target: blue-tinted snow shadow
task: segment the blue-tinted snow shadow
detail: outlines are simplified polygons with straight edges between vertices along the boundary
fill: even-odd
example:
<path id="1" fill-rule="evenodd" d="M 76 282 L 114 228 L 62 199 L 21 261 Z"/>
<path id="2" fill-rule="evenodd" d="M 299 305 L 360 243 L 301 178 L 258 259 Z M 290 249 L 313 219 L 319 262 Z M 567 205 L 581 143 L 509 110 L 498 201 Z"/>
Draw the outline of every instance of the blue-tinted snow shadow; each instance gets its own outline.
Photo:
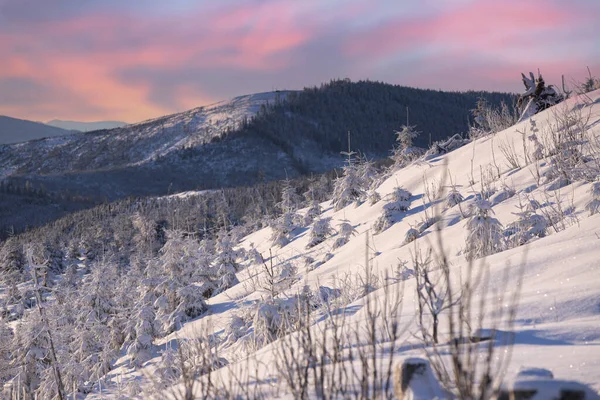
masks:
<path id="1" fill-rule="evenodd" d="M 574 343 L 560 339 L 554 339 L 543 337 L 545 331 L 541 330 L 527 330 L 523 331 L 518 331 L 514 336 L 514 345 L 537 345 L 544 346 L 567 345 L 571 345 Z"/>
<path id="2" fill-rule="evenodd" d="M 220 314 L 221 314 L 230 310 L 236 307 L 236 302 L 232 301 L 228 301 L 230 302 L 224 302 L 211 305 L 210 305 L 208 310 L 211 315 Z"/>
<path id="3" fill-rule="evenodd" d="M 349 306 L 341 308 L 337 308 L 337 309 L 331 311 L 331 316 L 339 316 L 343 315 L 345 317 L 353 316 L 355 314 L 363 307 L 359 305 L 352 305 L 354 306 Z M 318 318 L 315 323 L 316 324 L 317 324 L 329 318 L 329 314 L 324 314 Z"/>

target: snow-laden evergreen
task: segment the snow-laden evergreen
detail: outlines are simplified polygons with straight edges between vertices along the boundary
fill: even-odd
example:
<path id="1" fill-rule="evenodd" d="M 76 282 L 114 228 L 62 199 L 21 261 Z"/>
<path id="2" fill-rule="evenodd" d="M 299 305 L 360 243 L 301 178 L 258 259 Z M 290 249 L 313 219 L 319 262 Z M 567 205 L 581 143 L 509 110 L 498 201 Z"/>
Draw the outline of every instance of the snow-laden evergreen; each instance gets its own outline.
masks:
<path id="1" fill-rule="evenodd" d="M 504 244 L 502 226 L 498 219 L 494 218 L 494 212 L 489 201 L 479 199 L 474 202 L 472 209 L 472 215 L 466 225 L 467 233 L 465 250 L 465 254 L 468 260 L 471 260 L 491 255 L 504 249 Z"/>
<path id="2" fill-rule="evenodd" d="M 323 242 L 326 238 L 332 234 L 333 230 L 330 225 L 331 218 L 319 218 L 313 222 L 312 227 L 310 231 L 310 240 L 307 246 L 308 248 L 313 247 Z"/>
<path id="3" fill-rule="evenodd" d="M 373 230 L 375 234 L 383 232 L 396 222 L 398 217 L 398 213 L 407 211 L 410 207 L 412 194 L 403 188 L 398 186 L 388 197 L 388 202 L 383 206 L 383 210 L 381 215 L 375 222 L 373 226 Z"/>

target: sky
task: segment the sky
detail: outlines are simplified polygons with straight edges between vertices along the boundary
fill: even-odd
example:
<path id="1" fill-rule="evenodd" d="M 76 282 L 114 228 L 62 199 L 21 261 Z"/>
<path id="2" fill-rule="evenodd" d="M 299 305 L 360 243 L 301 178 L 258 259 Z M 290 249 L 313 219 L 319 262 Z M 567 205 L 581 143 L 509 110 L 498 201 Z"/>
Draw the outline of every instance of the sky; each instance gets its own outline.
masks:
<path id="1" fill-rule="evenodd" d="M 563 73 L 570 82 L 585 79 L 588 65 L 600 78 L 600 0 L 187 0 L 0 0 L 0 115 L 46 122 L 54 118 L 85 121 L 119 120 L 131 123 L 212 103 L 244 94 L 319 85 L 334 78 L 367 79 L 430 89 L 523 91 L 519 73 L 540 70 L 547 82 L 559 84 Z"/>

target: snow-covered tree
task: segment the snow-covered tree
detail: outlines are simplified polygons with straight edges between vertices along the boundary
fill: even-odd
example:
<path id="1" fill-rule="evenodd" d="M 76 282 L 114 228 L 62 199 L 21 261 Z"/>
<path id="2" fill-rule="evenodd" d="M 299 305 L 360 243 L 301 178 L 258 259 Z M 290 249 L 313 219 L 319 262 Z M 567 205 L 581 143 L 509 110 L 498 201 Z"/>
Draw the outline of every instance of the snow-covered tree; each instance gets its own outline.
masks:
<path id="1" fill-rule="evenodd" d="M 22 245 L 18 241 L 16 237 L 9 237 L 4 243 L 0 249 L 0 280 L 7 284 L 15 283 L 19 282 L 23 279 L 23 275 L 26 263 Z"/>
<path id="2" fill-rule="evenodd" d="M 397 222 L 398 213 L 408 211 L 411 202 L 409 198 L 413 195 L 402 187 L 396 187 L 392 193 L 388 196 L 389 202 L 384 205 L 382 213 L 378 219 L 375 222 L 373 226 L 374 234 L 381 233 Z"/>
<path id="3" fill-rule="evenodd" d="M 509 224 L 504 231 L 510 245 L 517 246 L 523 245 L 535 237 L 543 237 L 547 235 L 548 222 L 545 217 L 546 216 L 536 214 L 532 208 L 530 203 L 525 206 L 521 203 L 517 206 L 520 210 L 513 214 L 518 216 L 517 220 Z"/>
<path id="4" fill-rule="evenodd" d="M 354 228 L 348 220 L 342 220 L 338 227 L 338 236 L 335 241 L 333 245 L 333 249 L 336 249 L 344 245 L 349 241 L 351 237 L 357 233 L 356 229 Z"/>
<path id="5" fill-rule="evenodd" d="M 333 230 L 330 225 L 331 218 L 320 218 L 314 221 L 313 225 L 310 231 L 309 242 L 307 245 L 307 249 L 313 247 L 323 242 L 326 238 L 332 234 Z"/>
<path id="6" fill-rule="evenodd" d="M 309 225 L 322 213 L 322 209 L 319 201 L 316 196 L 314 192 L 315 189 L 311 186 L 310 186 L 308 191 L 304 195 L 308 203 L 308 207 L 307 211 L 305 215 L 305 225 Z"/>
<path id="7" fill-rule="evenodd" d="M 223 291 L 231 287 L 239 282 L 236 276 L 239 266 L 237 262 L 238 252 L 233 249 L 234 245 L 230 235 L 226 231 L 221 231 L 218 238 L 217 245 L 217 256 L 214 263 L 218 274 L 218 291 Z"/>
<path id="8" fill-rule="evenodd" d="M 180 328 L 183 322 L 197 317 L 204 313 L 208 308 L 204 299 L 204 293 L 203 288 L 193 284 L 189 284 L 182 287 L 177 290 L 177 294 L 179 301 L 177 307 L 173 313 L 172 319 L 175 329 Z"/>
<path id="9" fill-rule="evenodd" d="M 160 361 L 156 371 L 161 383 L 164 387 L 168 387 L 174 384 L 178 380 L 181 375 L 181 369 L 179 360 L 177 359 L 178 355 L 176 351 L 171 346 L 167 346 L 167 348 L 162 352 Z"/>
<path id="10" fill-rule="evenodd" d="M 153 340 L 156 335 L 155 328 L 155 314 L 153 308 L 147 305 L 142 305 L 135 316 L 136 320 L 135 331 L 135 338 L 127 351 L 132 363 L 137 367 L 141 367 L 145 362 L 152 358 L 152 352 Z"/>
<path id="11" fill-rule="evenodd" d="M 156 318 L 160 322 L 165 333 L 169 333 L 179 328 L 184 321 L 196 317 L 205 310 L 204 297 L 212 295 L 222 282 L 218 280 L 221 276 L 217 268 L 210 265 L 210 257 L 214 257 L 206 253 L 212 246 L 212 241 L 203 241 L 203 245 L 190 238 L 186 238 L 179 232 L 169 231 L 167 241 L 161 250 L 159 259 L 149 265 L 148 271 L 149 277 L 154 281 L 150 284 L 153 288 L 152 293 L 155 299 L 154 306 L 157 310 Z M 223 252 L 225 269 L 232 266 L 227 263 L 227 252 Z"/>
<path id="12" fill-rule="evenodd" d="M 446 204 L 448 208 L 451 208 L 455 206 L 464 201 L 464 198 L 460 192 L 454 187 L 452 187 L 449 191 L 446 197 Z"/>
<path id="13" fill-rule="evenodd" d="M 296 192 L 296 188 L 292 185 L 290 180 L 286 179 L 284 182 L 281 193 L 281 201 L 276 205 L 281 213 L 285 213 L 292 212 L 296 211 L 301 200 L 300 196 Z"/>
<path id="14" fill-rule="evenodd" d="M 301 219 L 296 212 L 300 200 L 295 189 L 287 178 L 282 189 L 282 200 L 275 206 L 280 210 L 281 214 L 276 220 L 271 223 L 272 233 L 271 240 L 274 245 L 285 246 L 291 240 L 293 230 L 298 227 L 298 223 Z"/>
<path id="15" fill-rule="evenodd" d="M 489 202 L 485 200 L 476 200 L 473 206 L 473 213 L 466 226 L 467 230 L 466 246 L 465 253 L 468 260 L 471 260 L 487 256 L 503 250 L 504 246 L 502 231 L 502 226 L 498 220 L 492 216 L 494 213 Z"/>
<path id="16" fill-rule="evenodd" d="M 365 195 L 365 191 L 363 181 L 360 175 L 360 172 L 356 164 L 350 159 L 347 164 L 343 168 L 343 173 L 341 177 L 337 178 L 334 182 L 333 200 L 334 210 L 338 211 L 347 206 L 354 203 L 358 204 Z"/>
<path id="17" fill-rule="evenodd" d="M 392 153 L 392 158 L 394 161 L 394 165 L 398 167 L 404 167 L 423 153 L 413 146 L 413 139 L 417 138 L 419 134 L 415 126 L 403 125 L 400 131 L 395 131 L 396 139 L 396 145 Z"/>
<path id="18" fill-rule="evenodd" d="M 286 212 L 274 221 L 271 224 L 272 233 L 271 236 L 271 240 L 274 246 L 278 246 L 282 247 L 288 244 L 291 240 L 293 236 L 293 230 L 297 228 L 296 220 L 297 218 L 297 214 L 290 212 Z"/>
<path id="19" fill-rule="evenodd" d="M 366 156 L 362 156 L 358 161 L 358 173 L 361 181 L 363 192 L 360 201 L 363 202 L 369 200 L 371 205 L 376 203 L 380 198 L 376 190 L 380 183 L 380 176 L 373 162 L 367 159 Z"/>

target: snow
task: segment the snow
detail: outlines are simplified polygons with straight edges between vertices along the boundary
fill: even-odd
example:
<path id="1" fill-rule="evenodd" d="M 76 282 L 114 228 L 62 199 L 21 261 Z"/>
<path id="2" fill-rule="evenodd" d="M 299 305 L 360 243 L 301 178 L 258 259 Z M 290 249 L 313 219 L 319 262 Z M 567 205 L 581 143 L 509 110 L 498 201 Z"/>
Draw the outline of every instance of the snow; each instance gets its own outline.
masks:
<path id="1" fill-rule="evenodd" d="M 508 304 L 498 304 L 498 290 L 506 287 L 509 291 L 520 285 L 521 292 L 513 326 L 494 326 L 494 311 L 475 308 L 474 312 L 483 312 L 482 327 L 490 332 L 505 333 L 515 342 L 512 348 L 498 339 L 499 353 L 510 356 L 505 382 L 512 382 L 513 388 L 524 388 L 537 382 L 543 390 L 536 398 L 545 398 L 559 387 L 580 387 L 575 383 L 557 383 L 549 380 L 546 373 L 518 373 L 522 366 L 548 369 L 558 379 L 585 383 L 598 392 L 600 387 L 600 214 L 591 215 L 585 209 L 595 191 L 591 183 L 576 181 L 554 191 L 547 190 L 549 185 L 537 181 L 532 164 L 515 170 L 503 156 L 498 143 L 513 143 L 517 157 L 524 160 L 521 132 L 531 123 L 527 120 L 492 137 L 487 136 L 449 153 L 413 163 L 389 175 L 376 190 L 384 198 L 391 198 L 400 186 L 411 194 L 411 207 L 402 209 L 387 229 L 376 235 L 372 235 L 373 223 L 386 211 L 386 202 L 354 204 L 335 210 L 331 201 L 322 203 L 320 221 L 327 219 L 334 228 L 345 222 L 342 233 L 346 243 L 338 248 L 333 245 L 340 237 L 339 233 L 323 236 L 323 241 L 311 247 L 311 229 L 295 228 L 285 246 L 273 246 L 271 227 L 250 234 L 241 241 L 240 249 L 259 251 L 267 263 L 271 261 L 279 267 L 297 265 L 298 279 L 285 290 L 278 306 L 289 309 L 294 294 L 301 293 L 306 286 L 318 292 L 335 292 L 345 277 L 353 276 L 365 270 L 365 259 L 370 260 L 375 274 L 393 273 L 401 261 L 407 261 L 402 272 L 403 298 L 402 321 L 407 324 L 395 364 L 406 358 L 425 356 L 417 337 L 418 328 L 414 319 L 416 303 L 414 274 L 407 273 L 415 248 L 426 249 L 437 245 L 436 228 L 441 227 L 440 235 L 455 278 L 465 276 L 468 266 L 464 251 L 470 205 L 476 204 L 488 211 L 505 227 L 516 221 L 519 204 L 535 202 L 540 206 L 537 214 L 552 216 L 553 207 L 572 208 L 574 212 L 554 224 L 565 227 L 557 232 L 551 229 L 547 236 L 533 238 L 525 244 L 489 255 L 485 261 L 489 268 L 489 285 L 485 290 L 475 289 L 475 305 L 482 296 L 490 307 L 507 310 Z M 225 380 L 232 368 L 256 368 L 258 381 L 265 382 L 277 375 L 275 363 L 277 341 L 257 349 L 249 355 L 240 339 L 249 328 L 239 316 L 251 308 L 263 319 L 281 311 L 256 281 L 264 272 L 264 266 L 251 256 L 236 275 L 240 283 L 208 300 L 209 314 L 183 324 L 180 330 L 154 343 L 158 347 L 177 339 L 193 339 L 200 335 L 234 333 L 232 340 L 224 341 L 218 355 L 229 361 L 229 366 L 214 372 Z M 557 107 L 581 107 L 590 113 L 589 125 L 593 135 L 600 135 L 600 90 L 587 95 L 591 100 L 572 98 Z M 363 323 L 366 317 L 365 298 L 356 298 L 344 307 L 348 326 Z M 434 210 L 441 212 L 439 221 L 426 228 L 409 244 L 403 244 L 406 233 L 421 221 L 429 220 Z M 556 119 L 554 107 L 534 116 L 540 138 Z M 429 201 L 430 183 L 450 189 L 450 176 L 453 190 L 445 208 L 446 198 Z M 504 185 L 514 191 L 514 196 L 496 195 L 491 202 L 481 200 L 481 194 L 489 189 L 500 191 Z M 109 374 L 115 380 L 139 375 L 119 366 Z M 443 323 L 440 327 L 440 348 L 452 339 Z M 160 361 L 160 354 L 156 353 L 146 367 L 150 372 Z M 369 297 L 383 300 L 384 289 L 377 289 Z M 303 264 L 303 260 L 315 260 L 308 269 Z M 517 272 L 524 262 L 522 281 Z M 345 368 L 357 368 L 349 361 L 345 361 Z M 263 383 L 265 391 L 273 390 L 269 383 Z M 479 261 L 474 264 L 476 268 L 485 268 Z M 211 117 L 217 119 L 220 114 L 214 111 Z M 542 162 L 541 170 L 550 167 Z M 278 394 L 291 399 L 291 394 Z"/>

